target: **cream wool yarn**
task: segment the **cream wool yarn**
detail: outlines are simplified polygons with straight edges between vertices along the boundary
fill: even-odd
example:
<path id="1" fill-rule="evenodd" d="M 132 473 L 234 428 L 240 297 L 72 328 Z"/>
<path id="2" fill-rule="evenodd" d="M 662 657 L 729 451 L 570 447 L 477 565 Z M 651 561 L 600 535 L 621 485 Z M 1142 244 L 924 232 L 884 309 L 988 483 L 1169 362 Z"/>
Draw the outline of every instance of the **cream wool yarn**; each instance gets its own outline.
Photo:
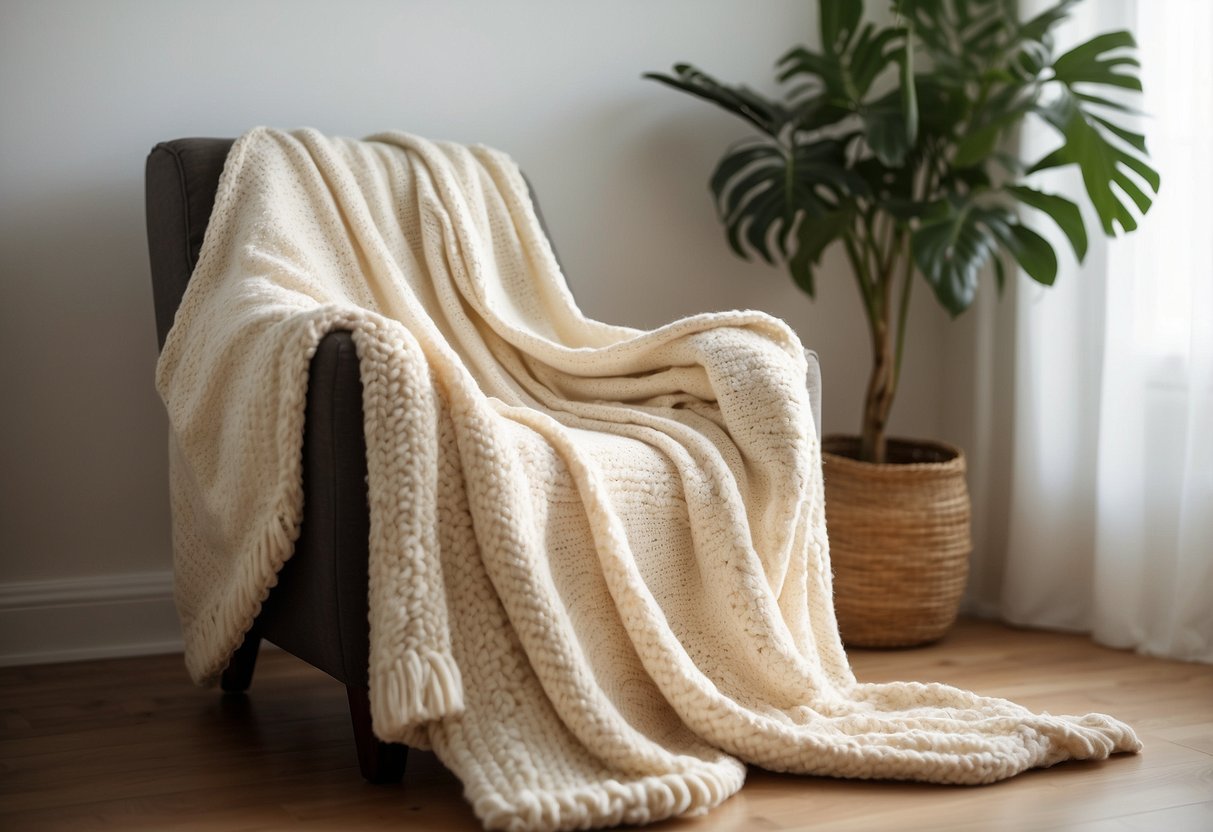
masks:
<path id="1" fill-rule="evenodd" d="M 708 811 L 742 787 L 745 761 L 773 770 L 848 777 L 981 784 L 1070 758 L 1097 758 L 1140 748 L 1131 728 L 1104 715 L 1059 718 L 935 683 L 857 684 L 842 648 L 833 614 L 819 449 L 805 388 L 802 346 L 786 324 L 757 311 L 699 315 L 647 332 L 586 320 L 572 301 L 516 166 L 500 152 L 388 133 L 361 142 L 258 128 L 241 137 L 228 156 L 203 251 L 158 366 L 157 384 L 170 416 L 176 596 L 184 627 L 189 671 L 202 684 L 220 675 L 290 554 L 302 512 L 300 454 L 308 362 L 324 333 L 351 329 L 362 373 L 370 498 L 371 699 L 375 731 L 381 738 L 431 746 L 464 783 L 467 798 L 486 828 L 552 830 L 639 823 Z"/>

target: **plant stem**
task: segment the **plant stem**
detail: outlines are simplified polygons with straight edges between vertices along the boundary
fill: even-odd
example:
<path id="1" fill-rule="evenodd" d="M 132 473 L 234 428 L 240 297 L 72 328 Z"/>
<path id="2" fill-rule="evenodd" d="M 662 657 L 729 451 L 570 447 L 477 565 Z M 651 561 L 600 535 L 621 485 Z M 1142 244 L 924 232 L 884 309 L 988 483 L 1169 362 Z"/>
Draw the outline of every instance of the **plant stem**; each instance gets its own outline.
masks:
<path id="1" fill-rule="evenodd" d="M 874 328 L 877 317 L 873 299 L 867 267 L 854 239 L 854 231 L 849 231 L 842 237 L 848 259 L 857 282 L 864 305 L 865 313 L 869 323 L 869 328 Z"/>
<path id="2" fill-rule="evenodd" d="M 878 300 L 869 319 L 872 339 L 873 365 L 866 393 L 859 457 L 866 462 L 884 463 L 886 454 L 885 430 L 896 386 L 896 361 L 892 340 L 892 295 L 896 252 L 902 246 L 901 237 L 897 232 L 892 217 L 888 217 L 888 228 L 883 251 L 878 234 L 879 215 L 872 222 L 864 225 L 871 235 L 866 242 L 875 262 L 874 294 Z"/>
<path id="3" fill-rule="evenodd" d="M 865 260 L 865 271 L 873 302 L 873 306 L 875 313 L 880 311 L 876 303 L 879 299 L 879 284 L 880 264 L 879 251 L 875 248 L 873 224 L 875 220 L 871 214 L 862 215 L 862 233 L 858 234 L 859 249 Z"/>
<path id="4" fill-rule="evenodd" d="M 866 393 L 860 448 L 860 459 L 867 462 L 884 463 L 886 446 L 885 428 L 893 394 L 893 366 L 894 360 L 889 329 L 886 319 L 878 319 L 872 328 L 873 344 L 873 366 Z"/>
<path id="5" fill-rule="evenodd" d="M 914 268 L 910 250 L 910 240 L 908 232 L 903 232 L 898 239 L 896 250 L 900 250 L 903 261 L 903 283 L 901 289 L 901 297 L 899 307 L 895 357 L 894 380 L 893 384 L 895 393 L 900 379 L 910 295 L 913 279 Z"/>
<path id="6" fill-rule="evenodd" d="M 900 379 L 914 267 L 910 249 L 910 233 L 908 228 L 899 229 L 893 217 L 887 216 L 887 228 L 880 229 L 880 217 L 878 213 L 867 219 L 857 232 L 867 231 L 868 238 L 862 241 L 875 260 L 873 270 L 865 272 L 864 284 L 872 286 L 872 296 L 865 295 L 873 348 L 873 365 L 866 393 L 860 447 L 860 460 L 876 463 L 886 462 L 886 427 Z M 913 190 L 922 189 L 915 197 L 920 202 L 928 202 L 941 179 L 934 166 L 942 159 L 929 147 L 920 160 L 921 179 Z M 893 294 L 899 266 L 902 274 L 895 331 L 893 327 Z M 852 257 L 854 267 L 859 257 Z M 850 243 L 854 255 L 854 244 Z"/>
<path id="7" fill-rule="evenodd" d="M 895 258 L 900 246 L 900 233 L 897 229 L 897 222 L 890 216 L 888 216 L 887 231 L 885 242 L 886 253 L 881 272 L 891 279 L 894 271 Z"/>
<path id="8" fill-rule="evenodd" d="M 882 299 L 879 315 L 869 312 L 873 351 L 873 366 L 866 394 L 860 449 L 860 460 L 882 464 L 886 459 L 886 428 L 892 405 L 900 381 L 914 268 L 910 247 L 911 236 L 908 228 L 897 229 L 896 221 L 890 216 L 883 256 L 878 256 L 878 283 Z M 929 149 L 921 158 L 922 174 L 915 190 L 922 189 L 915 197 L 920 203 L 929 201 L 937 186 L 941 175 L 934 170 L 939 157 Z M 892 324 L 892 296 L 899 265 L 901 269 L 901 284 L 895 333 Z"/>

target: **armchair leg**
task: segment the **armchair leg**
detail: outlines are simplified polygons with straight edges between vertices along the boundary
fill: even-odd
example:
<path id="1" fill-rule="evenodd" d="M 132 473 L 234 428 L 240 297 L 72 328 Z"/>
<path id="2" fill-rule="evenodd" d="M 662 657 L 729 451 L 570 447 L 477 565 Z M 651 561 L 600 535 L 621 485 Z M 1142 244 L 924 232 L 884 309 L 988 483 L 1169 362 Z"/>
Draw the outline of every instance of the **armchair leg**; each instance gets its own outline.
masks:
<path id="1" fill-rule="evenodd" d="M 387 784 L 398 783 L 402 777 L 406 766 L 408 745 L 383 742 L 373 735 L 368 689 L 363 685 L 347 685 L 347 693 L 361 773 L 364 779 L 373 784 Z"/>
<path id="2" fill-rule="evenodd" d="M 244 693 L 250 685 L 256 662 L 261 639 L 255 630 L 251 630 L 240 647 L 235 652 L 221 678 L 221 689 L 226 693 Z"/>

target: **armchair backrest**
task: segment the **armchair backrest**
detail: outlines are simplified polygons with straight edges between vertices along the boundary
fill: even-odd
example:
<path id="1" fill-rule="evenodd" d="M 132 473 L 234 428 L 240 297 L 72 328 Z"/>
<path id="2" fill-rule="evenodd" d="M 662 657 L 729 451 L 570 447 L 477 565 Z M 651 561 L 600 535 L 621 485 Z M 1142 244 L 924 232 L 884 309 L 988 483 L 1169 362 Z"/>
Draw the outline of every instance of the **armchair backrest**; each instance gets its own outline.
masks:
<path id="1" fill-rule="evenodd" d="M 148 239 L 158 340 L 162 348 L 197 260 L 214 202 L 225 159 L 235 139 L 185 138 L 157 144 L 149 154 L 146 165 L 146 204 Z"/>
<path id="2" fill-rule="evenodd" d="M 236 140 L 228 138 L 183 138 L 159 143 L 151 150 L 146 163 L 146 204 L 148 239 L 158 340 L 162 348 L 197 261 L 216 196 L 219 181 L 228 152 Z M 528 187 L 536 213 L 546 236 L 551 237 L 528 179 Z"/>

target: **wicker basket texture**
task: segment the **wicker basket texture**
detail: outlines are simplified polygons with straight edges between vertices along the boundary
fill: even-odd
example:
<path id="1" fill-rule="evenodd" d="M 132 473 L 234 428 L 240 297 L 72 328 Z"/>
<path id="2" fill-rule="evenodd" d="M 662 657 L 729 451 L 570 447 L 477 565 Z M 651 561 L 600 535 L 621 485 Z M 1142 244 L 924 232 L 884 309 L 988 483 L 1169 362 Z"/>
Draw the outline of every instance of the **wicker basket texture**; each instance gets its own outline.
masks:
<path id="1" fill-rule="evenodd" d="M 856 437 L 830 436 L 823 441 L 827 525 L 834 576 L 835 609 L 842 638 L 851 647 L 894 647 L 924 644 L 941 638 L 955 621 L 966 582 L 971 549 L 970 506 L 965 477 L 965 460 L 961 450 L 940 442 L 888 439 L 887 463 L 875 464 L 857 461 L 859 443 Z"/>

